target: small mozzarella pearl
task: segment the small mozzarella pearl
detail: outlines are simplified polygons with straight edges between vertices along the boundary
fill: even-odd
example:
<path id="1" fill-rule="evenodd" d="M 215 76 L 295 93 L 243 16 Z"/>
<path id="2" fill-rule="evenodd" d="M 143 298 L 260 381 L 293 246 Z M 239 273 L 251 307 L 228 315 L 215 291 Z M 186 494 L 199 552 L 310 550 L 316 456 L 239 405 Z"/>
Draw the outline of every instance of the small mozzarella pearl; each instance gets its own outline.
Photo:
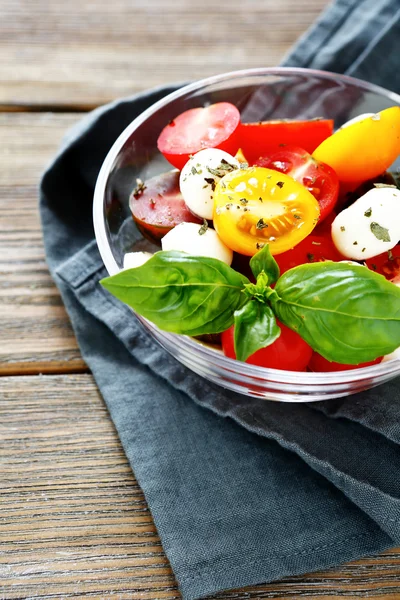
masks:
<path id="1" fill-rule="evenodd" d="M 214 202 L 213 198 L 215 186 L 222 178 L 215 174 L 215 170 L 223 172 L 223 161 L 236 168 L 240 168 L 240 163 L 236 158 L 221 150 L 211 148 L 199 151 L 193 156 L 189 160 L 182 169 L 180 177 L 180 189 L 186 204 L 190 211 L 199 216 L 206 219 L 212 219 Z"/>
<path id="2" fill-rule="evenodd" d="M 216 231 L 209 227 L 205 230 L 198 225 L 193 223 L 181 223 L 168 232 L 161 240 L 163 250 L 173 250 L 186 252 L 193 256 L 204 256 L 218 259 L 230 265 L 233 258 L 233 252 L 222 241 L 217 234 Z"/>
<path id="3" fill-rule="evenodd" d="M 139 251 L 137 252 L 132 252 L 124 254 L 123 267 L 124 270 L 139 267 L 146 263 L 152 256 L 152 254 L 148 252 Z"/>
<path id="4" fill-rule="evenodd" d="M 391 353 L 383 357 L 382 362 L 386 362 L 392 360 L 400 360 L 400 347 L 399 347 Z"/>
<path id="5" fill-rule="evenodd" d="M 360 266 L 366 266 L 356 261 L 348 260 L 343 260 L 337 262 L 347 264 L 349 265 Z"/>
<path id="6" fill-rule="evenodd" d="M 373 188 L 353 203 L 350 207 L 339 213 L 332 224 L 332 239 L 339 252 L 347 258 L 354 260 L 364 260 L 378 255 L 395 247 L 400 238 L 400 191 L 391 187 Z"/>

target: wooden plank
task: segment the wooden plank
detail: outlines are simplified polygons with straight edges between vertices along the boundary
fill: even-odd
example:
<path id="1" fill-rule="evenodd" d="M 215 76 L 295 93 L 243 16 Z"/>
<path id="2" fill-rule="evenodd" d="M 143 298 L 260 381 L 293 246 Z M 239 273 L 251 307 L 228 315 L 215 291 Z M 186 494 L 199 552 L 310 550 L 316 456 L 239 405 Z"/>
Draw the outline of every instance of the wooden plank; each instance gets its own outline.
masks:
<path id="1" fill-rule="evenodd" d="M 131 598 L 133 594 L 142 598 L 177 598 L 176 585 L 163 552 L 143 495 L 133 476 L 105 407 L 90 375 L 64 376 L 6 377 L 0 379 L 1 422 L 0 429 L 3 448 L 1 453 L 0 544 L 1 548 L 0 563 L 1 598 L 67 598 L 85 595 L 100 598 Z"/>
<path id="2" fill-rule="evenodd" d="M 0 566 L 1 598 L 5 600 L 28 598 L 43 600 L 54 598 L 140 599 L 147 600 L 180 598 L 175 581 L 163 551 L 143 495 L 132 474 L 105 406 L 90 375 L 0 377 L 0 435 L 2 442 L 0 469 L 2 488 L 0 499 Z M 217 599 L 321 599 L 367 597 L 371 600 L 400 598 L 400 548 L 383 554 L 321 573 L 287 579 L 283 581 L 219 594 Z"/>
<path id="3" fill-rule="evenodd" d="M 228 3 L 205 0 L 198 2 L 190 0 L 118 0 L 93 0 L 89 2 L 54 0 L 0 0 L 0 105 L 10 109 L 32 105 L 44 108 L 55 105 L 74 106 L 85 109 L 146 88 L 172 82 L 203 78 L 210 75 L 245 68 L 277 65 L 293 43 L 310 26 L 329 0 L 232 0 Z"/>
<path id="4" fill-rule="evenodd" d="M 81 115 L 52 115 L 44 113 L 39 115 L 27 114 L 0 114 L 0 328 L 1 334 L 0 355 L 0 374 L 9 373 L 67 372 L 87 370 L 81 356 L 59 294 L 50 276 L 46 266 L 37 206 L 37 185 L 41 173 L 55 151 L 65 130 L 79 119 Z"/>

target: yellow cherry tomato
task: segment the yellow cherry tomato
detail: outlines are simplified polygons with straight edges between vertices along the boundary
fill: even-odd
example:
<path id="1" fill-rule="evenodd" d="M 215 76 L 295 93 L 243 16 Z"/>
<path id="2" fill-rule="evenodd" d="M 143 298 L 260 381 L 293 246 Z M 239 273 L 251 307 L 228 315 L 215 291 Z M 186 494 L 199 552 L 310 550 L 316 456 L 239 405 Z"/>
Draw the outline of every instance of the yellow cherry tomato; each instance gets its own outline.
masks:
<path id="1" fill-rule="evenodd" d="M 286 175 L 276 171 L 260 167 L 251 167 L 230 172 L 219 181 L 214 191 L 214 212 L 213 216 L 214 226 L 218 234 L 227 246 L 237 252 L 251 257 L 268 242 L 272 254 L 279 254 L 292 248 L 306 237 L 314 229 L 319 217 L 319 204 L 312 194 L 302 185 Z"/>
<path id="2" fill-rule="evenodd" d="M 314 158 L 327 164 L 333 168 L 342 182 L 361 181 L 372 179 L 385 171 L 396 159 L 400 153 L 400 107 L 396 106 L 384 110 L 370 117 L 353 123 L 338 130 L 319 145 L 313 153 Z"/>

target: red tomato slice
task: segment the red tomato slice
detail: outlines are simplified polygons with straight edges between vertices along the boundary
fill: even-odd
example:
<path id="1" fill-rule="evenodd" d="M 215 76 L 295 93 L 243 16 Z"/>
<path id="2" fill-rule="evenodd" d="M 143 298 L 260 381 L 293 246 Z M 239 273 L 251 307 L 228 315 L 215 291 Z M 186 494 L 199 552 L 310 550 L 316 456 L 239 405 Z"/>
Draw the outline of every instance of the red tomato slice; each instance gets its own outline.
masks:
<path id="1" fill-rule="evenodd" d="M 274 257 L 279 266 L 281 275 L 288 270 L 299 265 L 327 260 L 337 261 L 346 260 L 337 250 L 329 234 L 321 235 L 314 235 L 314 233 L 307 237 L 292 249 Z"/>
<path id="2" fill-rule="evenodd" d="M 142 235 L 151 241 L 156 242 L 160 240 L 166 233 L 181 222 L 187 222 L 202 223 L 202 220 L 192 214 L 188 209 L 180 192 L 179 183 L 179 171 L 171 171 L 152 178 L 144 183 L 138 182 L 130 197 L 129 203 L 132 214 L 138 228 Z"/>
<path id="3" fill-rule="evenodd" d="M 239 145 L 251 165 L 260 157 L 278 149 L 285 145 L 291 145 L 300 147 L 311 153 L 327 138 L 333 133 L 333 120 L 316 119 L 307 121 L 286 120 L 280 121 L 269 121 L 254 123 L 241 124 L 239 134 L 240 141 Z"/>
<path id="4" fill-rule="evenodd" d="M 387 279 L 396 283 L 400 283 L 400 244 L 398 244 L 389 252 L 385 252 L 375 257 L 370 258 L 365 261 L 368 268 L 382 274 Z"/>
<path id="5" fill-rule="evenodd" d="M 318 201 L 320 208 L 320 222 L 332 211 L 337 201 L 339 193 L 339 181 L 337 176 L 333 169 L 324 163 L 317 161 L 306 151 L 302 148 L 294 146 L 286 146 L 266 156 L 262 156 L 256 161 L 256 165 L 276 170 L 286 174 L 305 186 L 314 196 Z"/>
<path id="6" fill-rule="evenodd" d="M 332 224 L 337 215 L 336 210 L 333 210 L 323 221 L 318 223 L 313 231 L 313 235 L 322 236 L 327 236 L 331 239 L 331 232 Z"/>
<path id="7" fill-rule="evenodd" d="M 379 357 L 373 361 L 357 364 L 359 365 L 350 365 L 333 362 L 329 361 L 319 354 L 313 351 L 308 367 L 310 371 L 317 372 L 329 372 L 349 370 L 360 368 L 377 364 L 381 362 L 383 357 Z"/>
<path id="8" fill-rule="evenodd" d="M 191 109 L 180 114 L 163 129 L 158 139 L 157 144 L 159 150 L 169 162 L 179 169 L 183 167 L 191 155 L 205 148 L 218 148 L 234 155 L 239 148 L 238 137 L 238 127 L 240 123 L 240 114 L 238 109 L 230 103 L 222 102 L 203 108 Z"/>
<path id="9" fill-rule="evenodd" d="M 282 331 L 280 337 L 270 345 L 257 351 L 249 357 L 245 362 L 267 368 L 295 371 L 304 371 L 308 364 L 313 351 L 309 345 L 296 333 L 281 323 L 277 322 Z M 234 349 L 234 325 L 224 332 L 221 337 L 224 354 L 230 358 L 236 359 L 236 355 Z"/>

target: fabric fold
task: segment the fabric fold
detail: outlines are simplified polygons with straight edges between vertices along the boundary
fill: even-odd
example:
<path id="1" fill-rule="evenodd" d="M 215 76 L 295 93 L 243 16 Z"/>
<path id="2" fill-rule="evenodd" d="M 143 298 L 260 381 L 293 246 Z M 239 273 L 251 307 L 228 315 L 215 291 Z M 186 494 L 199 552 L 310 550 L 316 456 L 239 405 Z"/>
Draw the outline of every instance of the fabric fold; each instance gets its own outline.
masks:
<path id="1" fill-rule="evenodd" d="M 400 88 L 400 76 L 398 70 L 398 59 L 400 52 L 400 0 L 340 0 L 331 4 L 327 8 L 284 59 L 283 64 L 293 67 L 304 67 L 332 71 L 360 78 L 396 91 Z"/>

